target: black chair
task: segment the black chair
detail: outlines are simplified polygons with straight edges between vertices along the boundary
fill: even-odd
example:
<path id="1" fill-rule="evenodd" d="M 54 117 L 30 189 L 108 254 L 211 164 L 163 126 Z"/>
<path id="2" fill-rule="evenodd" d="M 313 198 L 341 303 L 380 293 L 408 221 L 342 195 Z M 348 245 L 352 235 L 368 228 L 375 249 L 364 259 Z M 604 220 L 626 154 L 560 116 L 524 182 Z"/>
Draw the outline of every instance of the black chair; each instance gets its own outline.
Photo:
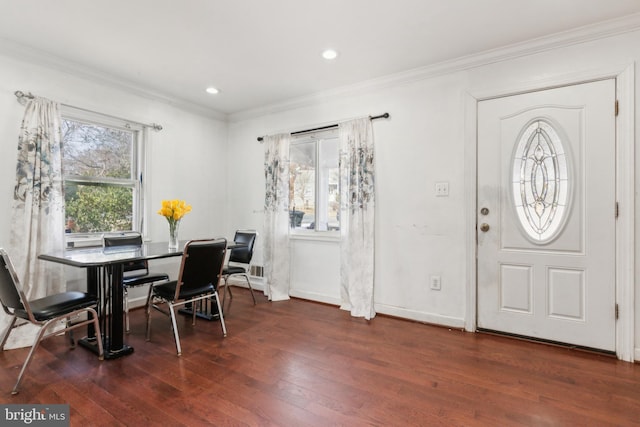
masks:
<path id="1" fill-rule="evenodd" d="M 149 272 L 148 261 L 144 260 L 134 261 L 125 264 L 123 269 L 124 273 L 123 280 L 124 298 L 125 329 L 126 333 L 130 333 L 129 312 L 128 289 L 134 287 L 150 284 L 157 282 L 170 280 L 168 274 L 162 273 L 156 273 L 152 274 Z M 103 247 L 130 246 L 140 246 L 144 243 L 141 234 L 134 232 L 114 235 L 107 235 L 103 236 Z"/>
<path id="2" fill-rule="evenodd" d="M 71 348 L 76 347 L 71 330 L 93 323 L 99 351 L 99 359 L 103 361 L 104 355 L 98 317 L 95 307 L 97 307 L 97 297 L 83 292 L 70 291 L 48 296 L 31 301 L 27 301 L 9 257 L 5 250 L 0 248 L 0 300 L 4 310 L 12 318 L 0 341 L 0 350 L 4 350 L 5 345 L 12 330 L 28 322 L 40 327 L 38 332 L 20 372 L 11 394 L 17 394 L 21 380 L 40 342 L 48 337 L 60 334 L 60 330 L 55 329 L 45 334 L 52 325 L 58 324 L 60 320 L 65 320 L 64 332 L 68 332 L 71 340 Z M 72 324 L 70 318 L 76 318 L 85 313 L 87 314 L 87 318 Z M 18 318 L 27 321 L 16 325 Z"/>
<path id="3" fill-rule="evenodd" d="M 249 269 L 257 236 L 257 232 L 253 230 L 239 230 L 235 232 L 234 243 L 242 245 L 231 249 L 228 264 L 224 266 L 222 273 L 224 280 L 223 285 L 225 289 L 223 297 L 223 306 L 226 299 L 226 294 L 228 290 L 231 300 L 233 297 L 228 281 L 229 277 L 234 276 L 240 276 L 244 277 L 250 290 L 254 305 L 256 304 L 256 300 L 250 280 L 249 275 Z"/>
<path id="4" fill-rule="evenodd" d="M 214 298 L 218 311 L 223 334 L 226 338 L 227 333 L 222 309 L 217 290 L 226 253 L 227 240 L 223 238 L 216 239 L 194 240 L 187 242 L 184 248 L 178 280 L 163 283 L 150 287 L 146 307 L 147 322 L 146 333 L 146 340 L 150 341 L 151 315 L 152 308 L 170 316 L 172 325 L 178 357 L 182 355 L 176 318 L 176 307 L 190 305 L 192 314 L 192 325 L 195 325 L 196 315 L 196 303 L 201 304 L 211 303 Z M 166 303 L 169 308 L 169 312 L 161 309 L 159 304 Z"/>

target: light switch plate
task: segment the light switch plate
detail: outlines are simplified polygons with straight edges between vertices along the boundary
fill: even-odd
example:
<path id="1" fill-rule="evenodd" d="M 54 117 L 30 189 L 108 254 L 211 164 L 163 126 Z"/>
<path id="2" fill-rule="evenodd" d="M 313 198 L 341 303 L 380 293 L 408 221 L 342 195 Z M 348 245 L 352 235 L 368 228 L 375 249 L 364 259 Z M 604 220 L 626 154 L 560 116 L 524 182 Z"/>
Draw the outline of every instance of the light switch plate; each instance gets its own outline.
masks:
<path id="1" fill-rule="evenodd" d="M 441 290 L 441 277 L 439 276 L 430 276 L 430 288 L 433 290 Z"/>

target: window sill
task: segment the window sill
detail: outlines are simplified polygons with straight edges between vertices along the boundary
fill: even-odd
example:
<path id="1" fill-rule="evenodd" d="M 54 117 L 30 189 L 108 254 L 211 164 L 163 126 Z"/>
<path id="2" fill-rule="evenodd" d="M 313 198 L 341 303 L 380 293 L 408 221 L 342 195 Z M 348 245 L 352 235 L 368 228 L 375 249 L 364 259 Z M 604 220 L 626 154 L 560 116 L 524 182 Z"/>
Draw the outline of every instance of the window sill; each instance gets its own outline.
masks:
<path id="1" fill-rule="evenodd" d="M 298 232 L 290 232 L 289 235 L 290 240 L 301 240 L 312 241 L 333 242 L 337 243 L 340 242 L 340 231 L 326 232 L 318 232 L 314 231 L 306 232 Z"/>

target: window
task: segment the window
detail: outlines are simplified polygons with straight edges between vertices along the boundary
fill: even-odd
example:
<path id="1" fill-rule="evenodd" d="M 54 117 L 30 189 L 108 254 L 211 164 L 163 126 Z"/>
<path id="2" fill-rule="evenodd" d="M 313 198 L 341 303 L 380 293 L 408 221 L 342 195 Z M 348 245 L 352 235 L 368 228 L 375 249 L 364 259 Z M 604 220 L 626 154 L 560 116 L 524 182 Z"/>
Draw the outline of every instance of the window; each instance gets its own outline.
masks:
<path id="1" fill-rule="evenodd" d="M 134 230 L 139 222 L 139 182 L 137 178 L 140 174 L 138 163 L 139 136 L 142 130 L 133 125 L 122 123 L 114 124 L 111 119 L 80 113 L 66 115 L 64 111 L 61 127 L 62 135 L 62 153 L 65 202 L 66 232 L 72 234 L 100 234 L 106 232 Z"/>
<path id="2" fill-rule="evenodd" d="M 290 184 L 289 188 L 290 226 L 292 230 L 301 231 L 307 230 L 316 231 L 334 231 L 340 229 L 339 212 L 339 177 L 338 154 L 338 139 L 335 132 L 322 135 L 315 134 L 293 142 L 290 146 Z"/>
<path id="3" fill-rule="evenodd" d="M 570 185 L 568 166 L 568 159 L 563 146 L 563 142 L 552 124 L 542 119 L 537 119 L 526 127 L 521 134 L 512 161 L 512 188 L 514 204 L 520 222 L 528 237 L 536 243 L 542 244 L 550 241 L 556 236 L 564 222 L 568 209 Z"/>

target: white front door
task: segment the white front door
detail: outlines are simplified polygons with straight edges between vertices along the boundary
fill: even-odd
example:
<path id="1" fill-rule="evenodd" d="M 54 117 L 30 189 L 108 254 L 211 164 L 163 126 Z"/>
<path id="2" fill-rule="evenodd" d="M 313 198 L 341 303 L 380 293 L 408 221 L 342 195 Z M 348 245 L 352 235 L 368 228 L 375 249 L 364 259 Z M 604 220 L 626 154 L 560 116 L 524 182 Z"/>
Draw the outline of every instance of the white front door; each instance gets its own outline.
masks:
<path id="1" fill-rule="evenodd" d="M 479 328 L 615 352 L 615 79 L 610 79 L 482 101 L 478 105 L 477 247 L 477 296 Z"/>

